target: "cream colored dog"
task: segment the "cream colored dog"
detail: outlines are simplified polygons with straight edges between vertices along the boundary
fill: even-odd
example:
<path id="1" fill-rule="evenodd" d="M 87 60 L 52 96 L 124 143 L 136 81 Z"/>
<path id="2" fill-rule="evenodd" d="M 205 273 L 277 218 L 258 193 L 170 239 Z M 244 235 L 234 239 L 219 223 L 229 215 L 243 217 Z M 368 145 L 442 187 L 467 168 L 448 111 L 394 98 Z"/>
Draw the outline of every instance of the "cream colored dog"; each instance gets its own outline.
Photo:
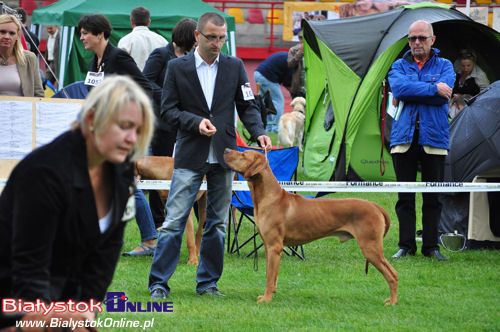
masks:
<path id="1" fill-rule="evenodd" d="M 289 113 L 283 114 L 279 120 L 278 129 L 278 146 L 281 144 L 285 145 L 289 147 L 293 146 L 295 139 L 297 140 L 297 144 L 301 152 L 302 150 L 302 141 L 304 129 L 306 100 L 302 97 L 297 97 L 292 100 L 291 105 L 293 107 L 293 111 Z"/>

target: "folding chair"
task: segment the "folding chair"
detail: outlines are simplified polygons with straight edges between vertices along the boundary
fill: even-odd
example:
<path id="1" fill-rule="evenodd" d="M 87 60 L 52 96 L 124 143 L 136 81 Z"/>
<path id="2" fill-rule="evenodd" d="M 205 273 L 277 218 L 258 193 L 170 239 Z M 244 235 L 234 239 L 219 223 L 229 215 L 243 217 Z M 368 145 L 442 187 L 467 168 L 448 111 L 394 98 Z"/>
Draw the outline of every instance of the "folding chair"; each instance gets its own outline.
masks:
<path id="1" fill-rule="evenodd" d="M 228 235 L 227 252 L 232 253 L 237 252 L 240 256 L 240 249 L 250 243 L 254 244 L 253 250 L 244 257 L 248 257 L 253 254 L 257 254 L 257 250 L 262 247 L 263 243 L 257 246 L 256 242 L 258 233 L 255 229 L 252 236 L 240 243 L 238 236 L 244 220 L 248 220 L 251 224 L 255 225 L 253 210 L 253 202 L 249 191 L 233 191 L 228 227 Z M 296 179 L 296 171 L 298 164 L 298 147 L 282 149 L 268 151 L 267 157 L 271 168 L 278 181 L 290 181 Z M 296 256 L 305 261 L 305 257 L 303 245 L 294 247 L 288 247 L 283 250 L 288 256 Z M 241 213 L 237 225 L 236 222 L 235 208 Z M 238 147 L 238 151 L 242 151 L 252 149 L 251 147 Z M 244 181 L 242 175 L 238 173 L 238 181 Z M 233 228 L 233 239 L 231 242 L 231 223 Z"/>
<path id="2" fill-rule="evenodd" d="M 77 81 L 66 86 L 53 95 L 52 98 L 62 98 L 81 99 L 85 99 L 88 93 L 88 90 L 86 85 L 84 85 L 84 81 Z"/>

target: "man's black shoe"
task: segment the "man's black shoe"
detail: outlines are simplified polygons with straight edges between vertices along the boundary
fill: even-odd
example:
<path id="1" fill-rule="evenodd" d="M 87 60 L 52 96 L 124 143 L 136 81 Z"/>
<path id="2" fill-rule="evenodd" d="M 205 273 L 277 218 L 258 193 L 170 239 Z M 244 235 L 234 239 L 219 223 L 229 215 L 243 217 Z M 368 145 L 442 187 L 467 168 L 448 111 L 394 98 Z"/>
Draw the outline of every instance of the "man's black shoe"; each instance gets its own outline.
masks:
<path id="1" fill-rule="evenodd" d="M 393 258 L 400 258 L 404 257 L 408 255 L 414 256 L 415 255 L 415 251 L 410 251 L 412 250 L 400 248 L 392 257 Z"/>
<path id="2" fill-rule="evenodd" d="M 153 299 L 162 299 L 167 298 L 168 294 L 166 291 L 161 288 L 156 288 L 151 292 L 150 297 Z"/>
<path id="3" fill-rule="evenodd" d="M 436 258 L 439 261 L 447 261 L 450 259 L 444 256 L 440 253 L 439 249 L 436 249 L 428 253 L 423 253 L 424 256 L 432 258 Z"/>
<path id="4" fill-rule="evenodd" d="M 203 295 L 207 294 L 213 296 L 215 295 L 216 296 L 224 297 L 225 295 L 219 292 L 218 288 L 216 287 L 210 287 L 205 290 L 197 294 L 199 295 Z"/>

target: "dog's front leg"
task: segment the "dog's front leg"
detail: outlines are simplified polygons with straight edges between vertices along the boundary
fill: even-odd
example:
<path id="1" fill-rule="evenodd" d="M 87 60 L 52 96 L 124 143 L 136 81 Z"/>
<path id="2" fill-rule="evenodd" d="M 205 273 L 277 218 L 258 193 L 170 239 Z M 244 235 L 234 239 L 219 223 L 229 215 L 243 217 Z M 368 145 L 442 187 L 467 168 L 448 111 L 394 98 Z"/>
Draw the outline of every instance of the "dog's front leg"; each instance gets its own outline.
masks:
<path id="1" fill-rule="evenodd" d="M 283 249 L 283 242 L 269 245 L 264 243 L 266 251 L 266 288 L 264 296 L 258 296 L 258 303 L 269 302 L 271 301 L 273 296 L 276 291 L 277 285 L 277 279 L 281 257 Z"/>

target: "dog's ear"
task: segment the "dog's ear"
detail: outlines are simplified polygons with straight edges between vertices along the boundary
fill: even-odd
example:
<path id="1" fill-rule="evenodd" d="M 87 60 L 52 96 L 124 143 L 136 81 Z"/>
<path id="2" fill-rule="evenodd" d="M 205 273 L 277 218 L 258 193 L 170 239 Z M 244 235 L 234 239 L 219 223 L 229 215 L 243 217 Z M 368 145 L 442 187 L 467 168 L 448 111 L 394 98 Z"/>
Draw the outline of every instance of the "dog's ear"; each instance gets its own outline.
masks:
<path id="1" fill-rule="evenodd" d="M 267 160 L 262 154 L 256 152 L 254 161 L 252 162 L 244 173 L 243 176 L 247 180 L 254 176 L 263 170 L 264 170 L 267 165 L 268 161 Z"/>

